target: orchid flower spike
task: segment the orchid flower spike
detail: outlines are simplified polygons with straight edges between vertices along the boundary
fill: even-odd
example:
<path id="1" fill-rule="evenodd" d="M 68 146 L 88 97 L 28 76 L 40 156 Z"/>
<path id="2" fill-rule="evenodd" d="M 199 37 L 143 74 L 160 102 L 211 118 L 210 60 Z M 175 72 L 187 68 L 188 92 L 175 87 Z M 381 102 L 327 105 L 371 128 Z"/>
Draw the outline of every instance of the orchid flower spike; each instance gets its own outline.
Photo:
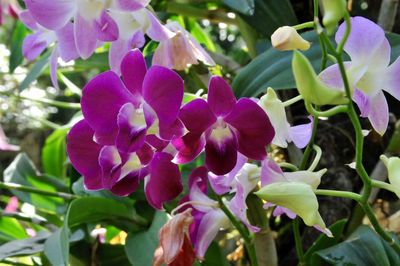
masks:
<path id="1" fill-rule="evenodd" d="M 267 93 L 262 97 L 258 103 L 263 109 L 267 114 L 274 129 L 276 133 L 271 143 L 281 147 L 286 148 L 289 142 L 293 141 L 295 145 L 299 148 L 304 148 L 309 142 L 311 138 L 313 123 L 312 117 L 310 123 L 291 127 L 287 120 L 285 109 L 283 102 L 279 99 L 276 93 L 272 88 L 268 88 Z"/>
<path id="2" fill-rule="evenodd" d="M 381 155 L 380 158 L 383 162 L 387 168 L 389 181 L 392 187 L 392 191 L 400 198 L 400 158 L 398 157 L 392 157 L 388 158 L 384 155 Z"/>
<path id="3" fill-rule="evenodd" d="M 398 59 L 389 66 L 391 50 L 389 43 L 382 28 L 373 22 L 363 17 L 353 17 L 351 20 L 351 31 L 347 41 L 344 47 L 345 52 L 350 56 L 351 61 L 345 62 L 345 66 L 353 101 L 356 103 L 360 110 L 361 117 L 368 117 L 368 118 L 376 132 L 383 135 L 387 129 L 389 118 L 388 104 L 384 95 L 383 90 L 390 94 L 398 100 L 400 100 L 400 81 L 399 77 L 400 67 L 400 60 Z M 344 86 L 340 72 L 339 66 L 336 64 L 329 67 L 319 74 L 320 78 L 330 87 L 335 88 L 334 91 L 344 91 Z M 346 27 L 345 23 L 341 23 L 335 37 L 337 44 L 341 41 L 345 33 Z"/>
<path id="4" fill-rule="evenodd" d="M 282 26 L 284 27 L 279 27 L 271 36 L 271 38 L 272 46 L 277 49 L 283 51 L 294 50 L 298 49 L 301 50 L 308 50 L 310 47 L 310 42 L 307 41 L 301 37 L 298 33 L 295 28 L 288 26 Z"/>
<path id="5" fill-rule="evenodd" d="M 343 91 L 333 89 L 326 85 L 316 74 L 311 64 L 307 58 L 301 53 L 297 51 L 294 51 L 293 54 L 292 66 L 293 72 L 295 78 L 297 89 L 302 96 L 304 100 L 312 103 L 317 105 L 321 105 L 332 104 L 330 105 L 346 103 L 346 99 Z"/>
<path id="6" fill-rule="evenodd" d="M 153 65 L 159 65 L 164 66 L 168 68 L 179 70 L 184 70 L 189 66 L 194 64 L 198 64 L 198 60 L 209 66 L 213 66 L 216 64 L 213 60 L 198 42 L 184 29 L 175 21 L 171 21 L 165 25 L 168 29 L 175 33 L 171 38 L 161 41 L 154 54 L 153 59 Z"/>

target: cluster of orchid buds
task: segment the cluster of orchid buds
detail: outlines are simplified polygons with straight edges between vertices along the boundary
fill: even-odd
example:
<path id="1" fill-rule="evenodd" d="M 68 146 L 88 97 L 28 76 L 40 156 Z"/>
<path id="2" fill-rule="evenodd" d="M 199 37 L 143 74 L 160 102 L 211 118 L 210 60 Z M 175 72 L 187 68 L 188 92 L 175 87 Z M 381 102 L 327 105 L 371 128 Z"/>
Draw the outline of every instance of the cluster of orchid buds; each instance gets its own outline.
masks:
<path id="1" fill-rule="evenodd" d="M 294 50 L 292 65 L 298 91 L 311 115 L 309 123 L 293 126 L 287 120 L 285 109 L 287 105 L 279 99 L 277 93 L 270 87 L 260 99 L 244 98 L 236 99 L 230 86 L 222 77 L 214 76 L 210 78 L 207 94 L 184 102 L 184 83 L 182 78 L 171 69 L 181 70 L 200 61 L 210 66 L 215 63 L 191 35 L 175 22 L 161 23 L 148 5 L 150 1 L 135 1 L 119 0 L 105 1 L 25 0 L 27 10 L 19 12 L 19 17 L 34 33 L 26 37 L 23 47 L 25 56 L 32 61 L 49 46 L 54 45 L 51 62 L 52 82 L 57 83 L 56 69 L 58 58 L 67 61 L 90 57 L 96 49 L 106 42 L 111 42 L 109 57 L 110 70 L 94 77 L 83 89 L 81 103 L 83 119 L 73 126 L 68 135 L 67 150 L 72 165 L 84 178 L 84 186 L 89 190 L 106 189 L 119 196 L 127 196 L 136 191 L 143 182 L 147 202 L 156 209 L 162 210 L 166 202 L 179 198 L 179 204 L 172 213 L 173 217 L 160 232 L 160 246 L 155 255 L 155 265 L 169 264 L 177 260 L 193 263 L 195 257 L 202 259 L 211 243 L 221 228 L 232 227 L 232 217 L 249 232 L 256 233 L 261 229 L 248 220 L 246 199 L 252 192 L 263 201 L 265 211 L 273 209 L 272 216 L 285 215 L 290 218 L 300 217 L 306 225 L 314 227 L 328 236 L 333 236 L 318 211 L 317 188 L 326 169 L 316 171 L 318 156 L 308 169 L 285 172 L 268 152 L 270 144 L 285 149 L 291 142 L 302 150 L 312 141 L 313 125 L 320 115 L 340 112 L 355 102 L 362 116 L 368 118 L 373 128 L 382 136 L 388 127 L 388 106 L 382 89 L 400 100 L 400 60 L 390 64 L 390 46 L 383 30 L 370 20 L 360 17 L 349 18 L 344 1 L 322 1 L 326 11 L 322 22 L 328 35 L 333 34 L 339 21 L 346 19 L 336 31 L 335 41 L 350 57 L 350 61 L 333 64 L 317 74 L 305 55 L 297 50 L 308 50 L 311 44 L 300 36 L 294 27 L 283 26 L 272 35 L 272 45 L 278 50 Z M 384 186 L 400 196 L 400 158 L 381 156 L 388 169 L 390 182 Z M 180 165 L 189 163 L 204 155 L 204 165 L 193 170 L 188 180 L 189 194 L 182 197 L 183 185 Z M 160 43 L 153 56 L 152 66 L 148 68 L 142 53 L 138 49 L 145 44 L 145 35 Z M 315 106 L 335 105 L 330 111 L 320 111 Z M 363 166 L 357 160 L 356 170 Z M 314 146 L 318 154 L 320 147 Z"/>

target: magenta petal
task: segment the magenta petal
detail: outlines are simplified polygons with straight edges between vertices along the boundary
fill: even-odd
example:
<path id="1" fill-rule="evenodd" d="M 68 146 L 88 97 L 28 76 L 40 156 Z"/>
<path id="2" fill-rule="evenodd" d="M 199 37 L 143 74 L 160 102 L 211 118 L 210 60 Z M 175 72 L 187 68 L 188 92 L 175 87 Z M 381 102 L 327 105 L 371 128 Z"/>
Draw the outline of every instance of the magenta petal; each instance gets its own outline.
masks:
<path id="1" fill-rule="evenodd" d="M 32 15 L 40 24 L 49 29 L 54 30 L 58 29 L 64 26 L 72 17 L 76 10 L 76 1 L 54 0 L 25 0 L 26 7 L 30 11 Z"/>
<path id="2" fill-rule="evenodd" d="M 310 118 L 310 123 L 294 126 L 289 128 L 289 134 L 290 138 L 297 147 L 301 149 L 307 146 L 307 145 L 310 141 L 312 133 L 313 123 L 313 119 L 310 115 L 309 120 Z"/>
<path id="3" fill-rule="evenodd" d="M 114 185 L 110 190 L 113 194 L 120 196 L 127 196 L 137 190 L 138 187 L 140 182 L 140 171 L 135 171 L 131 173 L 130 173 Z"/>
<path id="4" fill-rule="evenodd" d="M 142 87 L 144 78 L 147 72 L 147 68 L 145 60 L 140 50 L 136 49 L 127 53 L 124 57 L 121 63 L 121 72 L 123 80 L 125 84 L 129 91 L 133 94 L 137 93 L 141 95 Z"/>
<path id="5" fill-rule="evenodd" d="M 159 134 L 162 139 L 167 140 L 171 140 L 174 138 L 179 138 L 183 136 L 185 132 L 185 128 L 181 120 L 180 119 L 176 119 L 174 122 L 167 124 L 166 124 L 161 121 L 159 123 Z"/>
<path id="6" fill-rule="evenodd" d="M 116 140 L 116 145 L 119 151 L 126 153 L 130 153 L 136 151 L 142 147 L 146 139 L 147 127 L 145 121 L 140 121 L 141 119 L 140 115 L 137 115 L 136 110 L 132 103 L 125 103 L 121 108 L 118 114 L 117 120 L 118 126 L 118 132 Z"/>
<path id="7" fill-rule="evenodd" d="M 136 153 L 139 158 L 142 165 L 148 165 L 151 161 L 153 157 L 154 153 L 153 149 L 152 148 L 149 144 L 145 143 Z"/>
<path id="8" fill-rule="evenodd" d="M 95 50 L 97 45 L 97 41 L 96 30 L 94 24 L 95 24 L 93 20 L 87 20 L 78 14 L 76 14 L 74 25 L 75 40 L 78 53 L 84 59 L 89 58 Z"/>
<path id="9" fill-rule="evenodd" d="M 193 184 L 196 184 L 201 191 L 206 194 L 207 192 L 207 182 L 208 170 L 206 167 L 202 166 L 195 168 L 192 172 L 189 177 L 189 190 L 192 188 Z"/>
<path id="10" fill-rule="evenodd" d="M 160 123 L 171 124 L 176 120 L 182 102 L 184 91 L 183 79 L 175 72 L 166 68 L 158 66 L 153 66 L 148 71 L 143 82 L 142 92 L 144 100 L 152 107 L 157 114 Z"/>
<path id="11" fill-rule="evenodd" d="M 182 164 L 190 162 L 194 160 L 203 150 L 205 146 L 205 138 L 203 134 L 189 132 L 184 136 L 180 138 L 175 139 L 171 140 L 173 145 L 178 151 L 173 161 L 178 164 Z"/>
<path id="12" fill-rule="evenodd" d="M 276 162 L 270 159 L 266 159 L 262 161 L 261 176 L 261 185 L 262 187 L 276 182 L 285 182 L 287 181 L 283 173 L 283 172 L 279 166 Z"/>
<path id="13" fill-rule="evenodd" d="M 113 71 L 109 71 L 101 74 L 92 79 L 83 89 L 83 95 L 81 101 L 82 111 L 85 118 L 96 133 L 96 139 L 103 144 L 113 145 L 115 137 L 117 133 L 117 116 L 122 106 L 126 103 L 134 100 L 132 95 L 126 88 L 118 76 Z"/>
<path id="14" fill-rule="evenodd" d="M 102 179 L 103 187 L 109 190 L 113 187 L 120 177 L 121 173 L 121 165 L 122 161 L 117 149 L 115 146 L 104 146 L 101 150 L 99 156 L 99 164 L 102 170 Z"/>
<path id="15" fill-rule="evenodd" d="M 103 10 L 99 19 L 95 21 L 94 26 L 96 31 L 97 37 L 98 40 L 107 42 L 110 41 L 114 41 L 118 39 L 119 33 L 118 25 L 116 23 L 111 17 L 106 10 Z"/>
<path id="16" fill-rule="evenodd" d="M 262 160 L 267 156 L 266 147 L 272 140 L 275 134 L 274 130 L 270 122 L 268 117 L 261 107 L 251 100 L 246 98 L 242 98 L 237 103 L 232 111 L 225 119 L 226 122 L 236 129 L 237 133 L 239 148 L 239 152 L 251 159 L 258 160 Z"/>
<path id="17" fill-rule="evenodd" d="M 208 103 L 202 99 L 196 99 L 188 103 L 183 106 L 180 111 L 179 116 L 182 121 L 187 129 L 191 132 L 195 132 L 200 133 L 205 132 L 209 127 L 215 123 L 217 119 L 211 110 Z"/>
<path id="18" fill-rule="evenodd" d="M 208 169 L 212 172 L 217 175 L 223 175 L 228 173 L 234 168 L 237 161 L 237 150 L 238 146 L 237 139 L 236 135 L 227 127 L 223 137 L 218 138 L 214 136 L 215 129 L 209 133 L 207 137 L 205 149 L 206 156 L 205 159 L 205 163 Z M 220 135 L 220 132 L 215 134 Z"/>
<path id="19" fill-rule="evenodd" d="M 65 26 L 55 32 L 57 37 L 58 43 L 58 51 L 63 61 L 67 62 L 71 60 L 77 59 L 79 56 L 75 43 L 74 32 L 73 22 L 68 22 Z"/>
<path id="20" fill-rule="evenodd" d="M 75 169 L 81 174 L 83 175 L 85 187 L 88 189 L 97 190 L 103 188 L 101 175 L 102 177 L 101 169 L 98 163 L 98 159 L 101 147 L 93 141 L 93 136 L 94 132 L 85 120 L 82 120 L 73 126 L 68 134 L 67 139 L 67 152 L 70 160 Z"/>
<path id="21" fill-rule="evenodd" d="M 145 191 L 147 199 L 150 205 L 157 209 L 162 209 L 165 202 L 172 200 L 178 196 L 182 192 L 183 188 L 179 167 L 175 164 L 171 162 L 172 157 L 169 153 L 160 152 L 155 154 L 153 159 L 150 165 L 150 175 L 146 178 L 145 187 Z"/>
<path id="22" fill-rule="evenodd" d="M 247 195 L 245 193 L 244 189 L 240 183 L 238 183 L 236 188 L 237 190 L 235 195 L 231 200 L 229 204 L 229 207 L 233 214 L 248 227 L 249 230 L 253 232 L 259 232 L 261 228 L 251 225 L 248 219 L 246 214 L 247 210 L 246 199 Z"/>
<path id="23" fill-rule="evenodd" d="M 217 117 L 223 117 L 229 114 L 234 108 L 236 103 L 236 99 L 231 88 L 227 82 L 221 77 L 213 76 L 210 81 L 209 85 L 208 98 L 207 100 L 210 107 L 214 113 Z"/>

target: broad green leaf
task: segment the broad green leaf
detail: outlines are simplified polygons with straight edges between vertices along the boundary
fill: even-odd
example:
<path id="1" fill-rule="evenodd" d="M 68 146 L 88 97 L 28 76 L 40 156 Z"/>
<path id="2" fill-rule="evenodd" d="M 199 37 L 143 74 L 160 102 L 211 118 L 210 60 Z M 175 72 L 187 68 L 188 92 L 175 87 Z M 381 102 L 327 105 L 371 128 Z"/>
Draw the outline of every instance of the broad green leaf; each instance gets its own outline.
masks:
<path id="1" fill-rule="evenodd" d="M 4 172 L 4 182 L 15 183 L 23 186 L 34 187 L 42 190 L 54 192 L 67 192 L 68 188 L 59 180 L 49 176 L 39 174 L 37 170 L 26 154 L 22 153 L 21 152 L 7 168 Z M 21 201 L 29 203 L 36 207 L 45 209 L 49 211 L 65 211 L 64 207 L 65 207 L 63 199 L 55 197 L 50 197 L 39 194 L 32 193 L 13 190 L 9 191 L 21 200 Z"/>
<path id="2" fill-rule="evenodd" d="M 40 231 L 36 236 L 29 238 L 22 239 L 11 241 L 7 243 L 0 246 L 0 261 L 6 258 L 19 256 L 26 255 L 32 255 L 43 251 L 44 247 L 44 243 L 46 239 L 50 236 L 50 233 L 46 231 Z"/>
<path id="3" fill-rule="evenodd" d="M 22 226 L 16 219 L 8 217 L 0 217 L 0 240 L 9 241 L 16 239 L 22 239 L 27 237 L 26 231 L 25 230 Z"/>
<path id="4" fill-rule="evenodd" d="M 16 20 L 15 28 L 13 30 L 11 38 L 11 50 L 9 62 L 9 73 L 13 73 L 16 68 L 21 64 L 23 60 L 22 47 L 23 41 L 25 37 L 27 34 L 27 30 L 24 24 L 18 20 Z"/>
<path id="5" fill-rule="evenodd" d="M 50 236 L 45 242 L 44 248 L 44 252 L 47 258 L 51 263 L 53 265 L 61 266 L 65 265 L 69 265 L 69 232 L 68 228 L 64 225 Z"/>
<path id="6" fill-rule="evenodd" d="M 235 10 L 243 14 L 248 15 L 253 15 L 254 13 L 255 5 L 255 1 L 253 0 L 223 0 L 223 3 Z"/>
<path id="7" fill-rule="evenodd" d="M 339 244 L 317 252 L 313 256 L 319 256 L 323 262 L 315 265 L 326 265 L 327 262 L 331 265 L 376 265 L 385 266 L 400 265 L 400 255 L 398 254 L 368 226 L 362 225 L 346 240 Z"/>
<path id="8" fill-rule="evenodd" d="M 205 255 L 205 259 L 202 265 L 207 266 L 228 266 L 229 264 L 219 245 L 214 241 L 213 241 L 207 250 L 206 254 Z"/>
<path id="9" fill-rule="evenodd" d="M 292 51 L 279 51 L 269 46 L 269 48 L 263 53 L 258 56 L 238 73 L 232 84 L 233 89 L 237 97 L 255 97 L 265 92 L 268 87 L 274 88 L 275 90 L 296 88 L 296 86 L 291 67 L 292 55 Z M 311 48 L 304 53 L 312 64 L 318 74 L 320 70 L 321 52 L 317 35 L 312 31 L 302 34 L 302 37 L 311 42 L 312 44 Z M 391 58 L 392 63 L 400 54 L 400 34 L 388 33 L 386 35 L 392 47 Z"/>
<path id="10" fill-rule="evenodd" d="M 328 248 L 339 243 L 341 239 L 343 232 L 344 229 L 346 225 L 347 221 L 346 219 L 343 219 L 338 221 L 329 227 L 329 229 L 332 233 L 334 237 L 329 237 L 324 234 L 321 234 L 311 247 L 310 247 L 304 255 L 307 265 L 311 265 L 311 263 L 312 255 L 316 252 L 320 250 Z"/>
<path id="11" fill-rule="evenodd" d="M 34 63 L 36 64 L 34 64 L 25 78 L 21 83 L 19 87 L 19 91 L 23 91 L 25 89 L 42 74 L 46 67 L 49 63 L 50 59 L 51 51 L 49 50 L 41 56 L 39 60 Z"/>
<path id="12" fill-rule="evenodd" d="M 254 8 L 254 13 L 251 15 L 241 15 L 242 18 L 251 26 L 260 33 L 266 37 L 270 37 L 270 36 L 278 27 L 286 25 L 293 25 L 297 24 L 297 19 L 291 4 L 289 0 L 254 0 L 255 7 Z M 243 0 L 241 1 L 230 1 L 233 2 L 240 2 L 249 1 Z"/>
<path id="13" fill-rule="evenodd" d="M 45 174 L 46 173 L 60 178 L 65 177 L 66 173 L 66 136 L 68 132 L 68 128 L 61 128 L 54 131 L 46 140 L 44 145 L 42 149 L 42 163 Z"/>
<path id="14" fill-rule="evenodd" d="M 158 245 L 158 232 L 168 219 L 166 214 L 163 212 L 156 212 L 151 227 L 147 231 L 136 233 L 129 233 L 126 242 L 125 247 L 125 251 L 129 260 L 133 266 L 149 265 L 152 264 L 154 252 Z"/>

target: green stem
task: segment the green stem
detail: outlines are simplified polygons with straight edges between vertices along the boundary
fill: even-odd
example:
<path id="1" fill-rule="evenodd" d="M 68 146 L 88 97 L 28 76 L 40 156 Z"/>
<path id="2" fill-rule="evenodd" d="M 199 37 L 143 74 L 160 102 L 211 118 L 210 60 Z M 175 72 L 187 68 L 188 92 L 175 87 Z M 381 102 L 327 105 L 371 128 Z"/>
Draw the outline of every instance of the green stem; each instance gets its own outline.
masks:
<path id="1" fill-rule="evenodd" d="M 42 190 L 37 188 L 25 186 L 18 184 L 14 183 L 10 183 L 0 182 L 0 188 L 4 189 L 21 191 L 26 192 L 43 195 L 45 196 L 62 198 L 66 200 L 72 200 L 78 198 L 79 198 L 79 196 L 67 193 L 61 192 L 57 192 Z"/>
<path id="2" fill-rule="evenodd" d="M 14 218 L 20 221 L 23 221 L 35 224 L 42 226 L 46 226 L 48 224 L 46 220 L 40 219 L 34 217 L 30 217 L 25 214 L 16 212 L 5 212 L 0 210 L 0 217 L 9 217 Z"/>
<path id="3" fill-rule="evenodd" d="M 325 196 L 329 196 L 345 198 L 351 199 L 357 201 L 357 202 L 361 200 L 361 195 L 358 194 L 353 192 L 343 191 L 329 190 L 321 189 L 317 189 L 316 191 L 315 189 L 315 194 L 318 195 Z"/>
<path id="4" fill-rule="evenodd" d="M 395 192 L 394 186 L 388 183 L 377 180 L 373 180 L 373 178 L 371 184 L 374 187 L 376 187 L 387 190 L 393 192 Z"/>
<path id="5" fill-rule="evenodd" d="M 299 261 L 299 265 L 305 265 L 304 252 L 302 247 L 301 236 L 299 228 L 300 218 L 297 216 L 292 222 L 293 232 L 295 240 L 296 253 Z"/>
<path id="6" fill-rule="evenodd" d="M 315 149 L 316 154 L 314 159 L 312 163 L 308 169 L 308 171 L 314 171 L 316 167 L 317 167 L 322 155 L 322 151 L 320 147 L 319 146 L 314 144 L 313 147 L 314 151 Z"/>
<path id="7" fill-rule="evenodd" d="M 71 103 L 54 100 L 45 98 L 40 99 L 36 99 L 25 96 L 19 95 L 18 98 L 35 102 L 47 104 L 62 108 L 71 109 L 80 109 L 81 107 L 79 103 Z"/>
<path id="8" fill-rule="evenodd" d="M 310 102 L 305 102 L 305 106 L 307 111 L 311 114 L 316 117 L 330 117 L 340 113 L 346 113 L 348 108 L 346 105 L 339 105 L 327 110 L 323 111 L 319 111 L 314 109 L 314 108 Z"/>
<path id="9" fill-rule="evenodd" d="M 298 31 L 299 30 L 305 29 L 308 28 L 314 28 L 314 21 L 310 21 L 308 22 L 307 22 L 299 24 L 292 26 L 292 27 Z"/>
<path id="10" fill-rule="evenodd" d="M 284 107 L 287 107 L 303 99 L 302 95 L 299 95 L 295 97 L 288 100 L 284 102 L 283 103 Z"/>
<path id="11" fill-rule="evenodd" d="M 280 164 L 279 162 L 279 167 L 282 168 L 290 169 L 290 170 L 294 171 L 298 171 L 299 169 L 298 167 L 290 163 L 285 162 L 281 162 Z"/>
<path id="12" fill-rule="evenodd" d="M 252 239 L 252 238 L 245 227 L 239 222 L 231 212 L 224 203 L 222 197 L 217 195 L 216 197 L 217 197 L 218 202 L 221 209 L 225 214 L 234 226 L 237 229 L 244 240 L 245 247 L 249 257 L 251 265 L 254 266 L 258 266 L 258 263 L 254 245 Z"/>

